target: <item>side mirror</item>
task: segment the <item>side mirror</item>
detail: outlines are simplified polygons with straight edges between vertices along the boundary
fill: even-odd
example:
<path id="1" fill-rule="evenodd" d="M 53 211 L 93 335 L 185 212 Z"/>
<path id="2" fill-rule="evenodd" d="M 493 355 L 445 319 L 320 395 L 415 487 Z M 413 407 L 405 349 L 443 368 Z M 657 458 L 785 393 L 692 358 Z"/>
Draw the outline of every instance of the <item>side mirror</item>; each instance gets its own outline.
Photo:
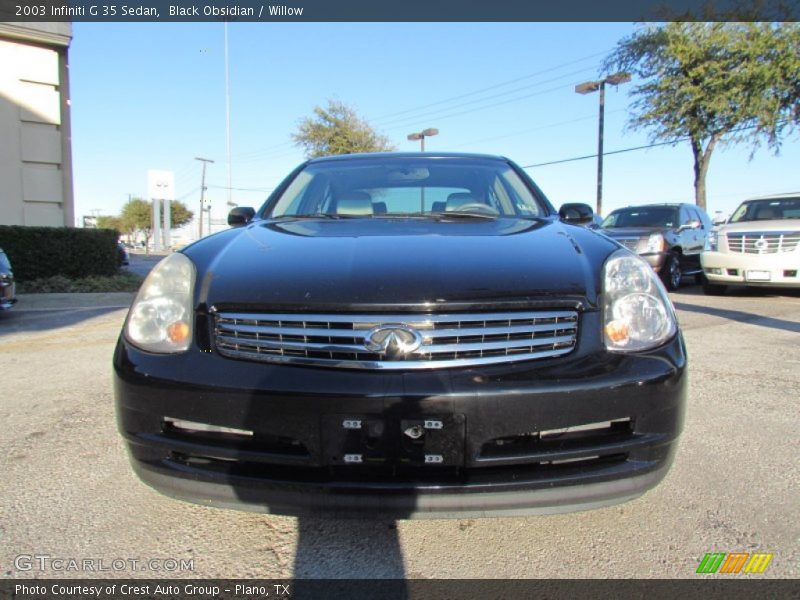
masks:
<path id="1" fill-rule="evenodd" d="M 571 224 L 584 224 L 592 221 L 593 215 L 593 210 L 589 205 L 582 203 L 564 203 L 559 210 L 559 217 L 563 222 Z"/>
<path id="2" fill-rule="evenodd" d="M 702 223 L 698 220 L 691 220 L 678 228 L 678 232 L 686 230 L 700 229 Z"/>
<path id="3" fill-rule="evenodd" d="M 235 207 L 229 212 L 227 221 L 229 226 L 236 227 L 240 227 L 245 225 L 255 216 L 255 210 L 251 207 Z"/>
<path id="4" fill-rule="evenodd" d="M 727 220 L 725 216 L 721 214 L 715 214 L 713 218 L 712 219 L 712 225 L 717 226 L 724 224 L 728 221 Z"/>

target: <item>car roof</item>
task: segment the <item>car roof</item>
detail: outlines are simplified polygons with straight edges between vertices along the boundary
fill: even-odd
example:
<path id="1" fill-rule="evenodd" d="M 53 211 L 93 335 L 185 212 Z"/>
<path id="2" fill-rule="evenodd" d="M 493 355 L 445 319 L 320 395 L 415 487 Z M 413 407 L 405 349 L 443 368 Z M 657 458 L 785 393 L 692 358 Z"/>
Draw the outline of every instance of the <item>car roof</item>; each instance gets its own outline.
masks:
<path id="1" fill-rule="evenodd" d="M 390 158 L 458 158 L 488 160 L 492 160 L 505 162 L 509 162 L 508 158 L 502 156 L 485 154 L 471 153 L 441 152 L 378 152 L 374 153 L 358 153 L 326 156 L 310 159 L 308 163 L 313 164 L 322 162 Z"/>
<path id="2" fill-rule="evenodd" d="M 684 206 L 697 206 L 692 204 L 684 203 L 654 203 L 650 204 L 643 204 L 631 205 L 624 207 L 618 208 L 611 212 L 615 212 L 619 210 L 635 209 L 657 207 L 669 207 L 676 208 Z"/>
<path id="3" fill-rule="evenodd" d="M 745 202 L 761 200 L 777 200 L 791 198 L 800 198 L 800 192 L 796 192 L 792 193 L 788 193 L 774 194 L 756 197 L 749 198 L 743 201 Z"/>

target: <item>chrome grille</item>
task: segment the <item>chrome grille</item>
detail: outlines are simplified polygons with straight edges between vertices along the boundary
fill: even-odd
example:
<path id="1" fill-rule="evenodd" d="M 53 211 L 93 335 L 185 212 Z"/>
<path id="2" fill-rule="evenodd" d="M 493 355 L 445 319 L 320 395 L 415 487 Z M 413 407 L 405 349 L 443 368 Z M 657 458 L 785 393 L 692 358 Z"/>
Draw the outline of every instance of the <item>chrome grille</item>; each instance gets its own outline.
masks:
<path id="1" fill-rule="evenodd" d="M 766 233 L 752 232 L 728 233 L 727 238 L 728 248 L 730 252 L 755 254 L 767 254 L 787 252 L 791 252 L 795 250 L 800 242 L 800 231 L 788 231 L 786 232 L 772 232 Z"/>
<path id="2" fill-rule="evenodd" d="M 544 310 L 520 312 L 430 314 L 291 314 L 228 312 L 215 312 L 215 346 L 221 354 L 230 358 L 278 363 L 361 369 L 432 369 L 461 366 L 483 365 L 562 356 L 570 352 L 576 344 L 578 313 L 573 310 Z M 421 338 L 421 346 L 402 356 L 389 358 L 386 352 L 367 350 L 365 338 L 371 330 L 381 326 L 398 326 L 413 329 Z"/>
<path id="3" fill-rule="evenodd" d="M 616 240 L 626 248 L 632 252 L 637 253 L 640 239 L 638 236 L 634 238 L 616 238 Z"/>

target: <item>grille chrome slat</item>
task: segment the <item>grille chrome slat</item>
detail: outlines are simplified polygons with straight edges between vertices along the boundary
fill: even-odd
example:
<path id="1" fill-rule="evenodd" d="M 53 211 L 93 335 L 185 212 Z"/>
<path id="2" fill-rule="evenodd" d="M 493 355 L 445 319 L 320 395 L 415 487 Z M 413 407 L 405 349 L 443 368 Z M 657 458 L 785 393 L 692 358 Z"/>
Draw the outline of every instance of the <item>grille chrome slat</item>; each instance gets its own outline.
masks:
<path id="1" fill-rule="evenodd" d="M 767 254 L 793 252 L 800 243 L 800 231 L 774 231 L 770 232 L 739 232 L 726 234 L 729 251 L 737 253 L 760 254 Z"/>
<path id="2" fill-rule="evenodd" d="M 364 323 L 371 324 L 394 323 L 404 323 L 410 326 L 416 326 L 427 323 L 458 322 L 516 321 L 522 320 L 562 318 L 567 319 L 577 319 L 577 314 L 574 310 L 544 311 L 530 312 L 473 313 L 422 315 L 412 313 L 400 314 L 374 314 L 370 315 L 344 314 L 329 314 L 255 313 L 223 312 L 217 313 L 218 322 L 225 322 L 233 320 L 250 321 L 280 322 L 281 326 L 286 322 L 303 324 L 310 323 Z"/>
<path id="3" fill-rule="evenodd" d="M 215 312 L 215 344 L 219 353 L 230 358 L 274 363 L 373 370 L 386 369 L 393 370 L 433 369 L 463 366 L 475 366 L 564 356 L 575 348 L 578 330 L 578 312 L 573 310 L 542 310 L 518 312 L 432 314 L 311 314 L 228 312 Z M 369 350 L 364 343 L 365 337 L 373 327 L 399 325 L 416 329 L 422 342 L 421 346 L 405 355 L 389 357 L 381 351 Z"/>

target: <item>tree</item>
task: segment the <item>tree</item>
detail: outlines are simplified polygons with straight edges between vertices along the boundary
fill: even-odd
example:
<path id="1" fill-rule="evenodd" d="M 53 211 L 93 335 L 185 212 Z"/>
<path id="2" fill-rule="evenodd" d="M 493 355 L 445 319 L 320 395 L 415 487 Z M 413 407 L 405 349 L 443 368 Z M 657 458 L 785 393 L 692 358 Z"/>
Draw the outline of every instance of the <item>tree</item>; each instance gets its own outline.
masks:
<path id="1" fill-rule="evenodd" d="M 99 215 L 96 220 L 96 224 L 97 228 L 106 229 L 112 229 L 121 234 L 126 231 L 121 218 L 116 216 L 111 216 Z"/>
<path id="2" fill-rule="evenodd" d="M 783 138 L 800 124 L 800 26 L 796 23 L 727 23 L 671 22 L 661 26 L 647 27 L 620 41 L 603 66 L 605 72 L 628 71 L 644 81 L 633 89 L 633 114 L 628 125 L 633 129 L 650 129 L 652 141 L 665 141 L 675 144 L 689 140 L 694 157 L 695 202 L 702 208 L 706 208 L 706 178 L 713 150 L 719 144 L 748 143 L 754 152 L 763 142 L 777 154 Z"/>
<path id="3" fill-rule="evenodd" d="M 172 227 L 177 228 L 182 226 L 190 222 L 194 215 L 193 211 L 189 210 L 187 206 L 182 202 L 177 200 L 173 200 L 169 203 L 171 208 L 170 213 Z"/>
<path id="4" fill-rule="evenodd" d="M 152 235 L 152 204 L 144 199 L 138 198 L 133 198 L 123 206 L 119 219 L 121 223 L 126 230 L 140 231 L 145 239 L 145 244 L 149 243 L 150 236 Z M 193 216 L 193 212 L 187 208 L 185 204 L 177 200 L 170 201 L 170 210 L 171 224 L 173 228 L 181 227 L 192 220 Z"/>
<path id="5" fill-rule="evenodd" d="M 359 117 L 354 109 L 341 101 L 328 99 L 326 109 L 319 106 L 314 107 L 314 116 L 305 118 L 300 121 L 297 132 L 292 135 L 295 144 L 304 148 L 304 153 L 307 158 L 329 155 L 368 152 L 392 151 L 396 149 L 389 143 L 388 138 L 376 132 L 366 121 Z"/>

